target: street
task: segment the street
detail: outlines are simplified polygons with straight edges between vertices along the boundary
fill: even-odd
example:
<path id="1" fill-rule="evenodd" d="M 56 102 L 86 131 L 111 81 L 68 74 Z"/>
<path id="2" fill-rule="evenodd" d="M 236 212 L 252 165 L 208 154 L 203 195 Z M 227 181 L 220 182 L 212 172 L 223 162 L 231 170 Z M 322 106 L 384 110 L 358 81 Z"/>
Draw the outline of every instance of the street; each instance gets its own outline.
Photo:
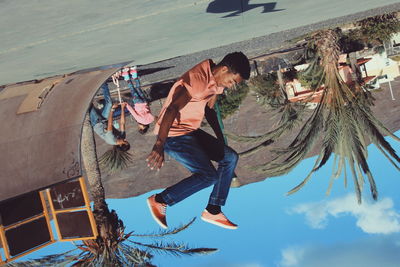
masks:
<path id="1" fill-rule="evenodd" d="M 25 0 L 15 1 L 7 0 L 0 2 L 0 30 L 2 37 L 0 48 L 0 85 L 51 76 L 99 66 L 132 61 L 136 64 L 146 64 L 154 62 L 222 46 L 318 22 L 397 3 L 386 10 L 391 12 L 400 5 L 398 0 L 359 0 L 351 1 L 305 0 L 301 1 L 283 0 L 277 2 L 228 0 L 176 0 L 170 1 L 160 0 L 132 1 L 100 0 L 94 5 L 92 1 L 77 1 Z M 371 11 L 359 16 L 371 15 Z M 343 19 L 339 19 L 336 23 L 344 23 Z"/>

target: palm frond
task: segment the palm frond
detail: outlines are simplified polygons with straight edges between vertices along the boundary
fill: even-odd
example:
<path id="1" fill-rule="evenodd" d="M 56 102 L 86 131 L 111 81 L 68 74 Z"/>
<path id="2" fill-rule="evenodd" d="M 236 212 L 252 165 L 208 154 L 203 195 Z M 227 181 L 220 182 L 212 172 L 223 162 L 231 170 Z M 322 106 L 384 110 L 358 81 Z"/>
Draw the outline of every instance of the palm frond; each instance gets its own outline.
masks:
<path id="1" fill-rule="evenodd" d="M 273 140 L 269 139 L 265 141 L 256 146 L 253 147 L 245 151 L 238 153 L 241 157 L 249 156 L 258 152 L 262 149 L 268 146 L 274 142 Z"/>
<path id="2" fill-rule="evenodd" d="M 113 146 L 113 148 L 105 152 L 99 159 L 99 164 L 101 168 L 107 170 L 111 173 L 115 173 L 116 172 L 124 169 L 127 168 L 132 161 L 132 156 L 128 151 L 124 151 L 120 150 L 117 146 Z"/>
<path id="3" fill-rule="evenodd" d="M 132 232 L 131 236 L 140 237 L 149 237 L 153 238 L 164 237 L 169 235 L 173 235 L 185 230 L 193 224 L 196 219 L 196 217 L 193 217 L 188 223 L 175 227 L 171 229 L 165 230 L 159 230 L 158 232 L 146 234 L 133 234 Z"/>
<path id="4" fill-rule="evenodd" d="M 156 252 L 162 254 L 167 254 L 175 256 L 181 256 L 186 255 L 191 256 L 197 254 L 209 254 L 218 251 L 218 249 L 214 248 L 190 248 L 187 244 L 183 243 L 173 242 L 157 242 L 149 244 L 129 240 L 131 243 L 151 249 L 152 252 Z"/>
<path id="5" fill-rule="evenodd" d="M 125 266 L 138 265 L 143 265 L 150 262 L 150 261 L 153 257 L 153 255 L 148 252 L 144 250 L 141 250 L 135 247 L 130 246 L 122 243 L 121 246 L 121 254 L 124 258 Z"/>
<path id="6" fill-rule="evenodd" d="M 313 173 L 315 172 L 316 168 L 319 163 L 319 162 L 323 156 L 322 152 L 320 155 L 315 162 L 315 163 L 312 169 L 303 181 L 288 192 L 287 191 L 287 195 L 293 194 L 294 193 L 301 189 L 310 179 L 311 178 Z"/>

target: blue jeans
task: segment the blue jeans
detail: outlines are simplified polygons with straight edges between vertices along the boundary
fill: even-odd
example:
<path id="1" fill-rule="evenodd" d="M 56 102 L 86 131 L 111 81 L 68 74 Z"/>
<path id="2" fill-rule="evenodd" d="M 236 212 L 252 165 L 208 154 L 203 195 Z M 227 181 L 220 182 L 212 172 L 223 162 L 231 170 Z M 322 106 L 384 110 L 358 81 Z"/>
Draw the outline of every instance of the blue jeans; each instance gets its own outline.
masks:
<path id="1" fill-rule="evenodd" d="M 211 185 L 214 185 L 208 204 L 224 206 L 229 192 L 230 186 L 238 160 L 238 154 L 231 148 L 221 143 L 215 138 L 200 130 L 198 130 L 193 133 L 186 135 L 174 137 L 168 137 L 164 147 L 164 151 L 192 172 L 191 176 L 164 190 L 160 194 L 169 207 L 179 202 L 193 194 Z M 221 157 L 215 158 L 214 149 L 220 147 Z M 210 161 L 215 159 L 218 163 L 218 167 L 216 170 Z M 207 146 L 203 145 L 206 141 Z"/>
<path id="2" fill-rule="evenodd" d="M 93 126 L 101 121 L 106 120 L 107 120 L 112 107 L 112 100 L 110 94 L 109 88 L 107 83 L 103 83 L 101 86 L 105 102 L 104 101 L 104 106 L 101 112 L 93 107 L 91 108 L 90 113 L 90 117 L 91 125 Z"/>
<path id="3" fill-rule="evenodd" d="M 138 79 L 134 79 L 135 85 L 133 84 L 132 79 L 129 79 L 127 82 L 129 88 L 132 96 L 132 104 L 141 103 L 145 103 L 146 101 L 147 103 L 146 98 L 141 89 L 140 84 L 140 80 Z"/>

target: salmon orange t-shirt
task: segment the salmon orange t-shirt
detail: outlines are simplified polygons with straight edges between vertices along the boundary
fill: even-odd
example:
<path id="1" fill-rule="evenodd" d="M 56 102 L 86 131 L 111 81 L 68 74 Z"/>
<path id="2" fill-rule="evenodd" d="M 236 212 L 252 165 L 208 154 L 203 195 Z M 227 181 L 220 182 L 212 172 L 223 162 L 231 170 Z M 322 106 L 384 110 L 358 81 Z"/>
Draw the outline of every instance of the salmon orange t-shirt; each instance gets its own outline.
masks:
<path id="1" fill-rule="evenodd" d="M 214 95 L 223 93 L 224 87 L 218 87 L 211 71 L 211 64 L 215 64 L 210 60 L 205 60 L 195 66 L 183 75 L 172 87 L 163 106 L 156 124 L 155 126 L 154 133 L 158 135 L 159 128 L 164 115 L 167 108 L 170 104 L 176 88 L 179 86 L 184 86 L 192 97 L 189 103 L 182 108 L 173 122 L 168 134 L 168 137 L 184 135 L 199 129 L 204 116 L 206 104 Z"/>

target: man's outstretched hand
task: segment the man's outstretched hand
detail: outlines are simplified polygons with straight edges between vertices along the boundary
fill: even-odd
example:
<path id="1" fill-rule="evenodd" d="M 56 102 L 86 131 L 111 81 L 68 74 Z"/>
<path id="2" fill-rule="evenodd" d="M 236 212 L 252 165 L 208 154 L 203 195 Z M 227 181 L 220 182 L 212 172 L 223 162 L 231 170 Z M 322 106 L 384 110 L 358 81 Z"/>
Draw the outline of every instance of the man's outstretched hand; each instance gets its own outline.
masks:
<path id="1" fill-rule="evenodd" d="M 146 160 L 147 162 L 148 167 L 149 167 L 153 170 L 155 167 L 158 171 L 163 165 L 164 161 L 164 145 L 162 144 L 156 143 L 153 147 L 153 148 Z"/>

